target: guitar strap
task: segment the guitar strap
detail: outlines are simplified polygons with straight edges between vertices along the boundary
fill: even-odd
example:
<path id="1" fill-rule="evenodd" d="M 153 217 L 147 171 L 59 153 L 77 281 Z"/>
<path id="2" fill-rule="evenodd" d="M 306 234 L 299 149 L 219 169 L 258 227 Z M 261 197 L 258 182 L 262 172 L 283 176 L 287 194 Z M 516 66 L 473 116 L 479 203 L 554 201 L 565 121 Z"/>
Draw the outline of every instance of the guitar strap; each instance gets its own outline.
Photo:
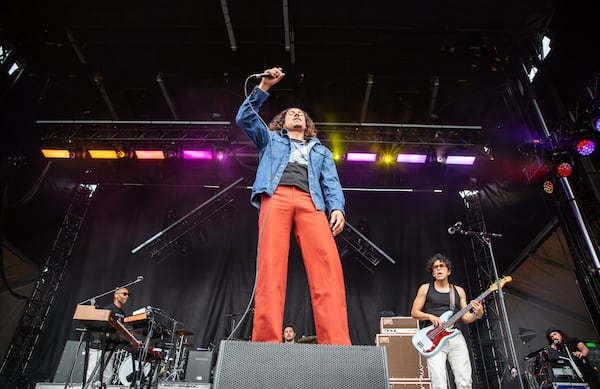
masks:
<path id="1" fill-rule="evenodd" d="M 453 284 L 450 284 L 450 291 L 449 289 L 450 295 L 450 308 L 453 313 L 454 313 L 455 307 L 455 288 Z"/>

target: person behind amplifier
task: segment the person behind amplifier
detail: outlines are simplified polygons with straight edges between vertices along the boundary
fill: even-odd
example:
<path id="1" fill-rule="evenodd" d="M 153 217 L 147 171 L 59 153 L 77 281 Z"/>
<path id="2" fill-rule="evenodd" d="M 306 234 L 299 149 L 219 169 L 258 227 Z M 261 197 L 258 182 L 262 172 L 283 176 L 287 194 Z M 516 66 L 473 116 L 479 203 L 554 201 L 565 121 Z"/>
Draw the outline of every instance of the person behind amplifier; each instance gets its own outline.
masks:
<path id="1" fill-rule="evenodd" d="M 550 348 L 560 352 L 569 353 L 577 367 L 578 367 L 582 374 L 584 381 L 589 385 L 590 389 L 600 389 L 600 383 L 596 374 L 588 358 L 589 352 L 588 347 L 578 338 L 568 336 L 563 330 L 552 327 L 547 329 L 546 336 Z"/>
<path id="2" fill-rule="evenodd" d="M 290 239 L 290 233 L 293 232 L 303 257 L 311 296 L 316 332 L 320 344 L 350 345 L 344 279 L 341 263 L 334 236 L 342 232 L 345 222 L 344 208 L 345 200 L 332 153 L 317 137 L 317 129 L 308 114 L 299 108 L 289 108 L 276 115 L 267 127 L 257 112 L 269 95 L 268 90 L 283 79 L 285 75 L 279 66 L 265 70 L 266 74 L 239 108 L 236 119 L 238 125 L 259 149 L 259 164 L 252 190 L 251 203 L 259 209 L 255 306 L 252 341 L 277 343 L 281 342 L 281 330 L 283 322 Z"/>
<path id="3" fill-rule="evenodd" d="M 283 343 L 287 343 L 292 344 L 296 343 L 295 338 L 296 338 L 296 334 L 295 330 L 291 325 L 290 327 L 289 325 L 284 327 L 283 332 Z"/>
<path id="4" fill-rule="evenodd" d="M 440 315 L 449 310 L 455 312 L 467 306 L 466 294 L 463 288 L 448 282 L 452 267 L 451 260 L 438 252 L 426 261 L 426 270 L 432 274 L 434 281 L 421 285 L 413 302 L 411 313 L 412 317 L 421 321 L 421 328 L 431 325 L 439 328 L 443 323 Z M 450 363 L 455 383 L 457 389 L 472 389 L 472 371 L 467 344 L 460 330 L 458 334 L 438 344 L 439 350 L 427 358 L 428 370 L 431 380 L 431 387 L 437 389 L 448 389 L 448 376 L 446 366 L 446 361 Z M 479 301 L 471 300 L 472 309 L 461 317 L 462 321 L 467 324 L 471 323 L 481 318 L 483 314 L 483 306 Z"/>

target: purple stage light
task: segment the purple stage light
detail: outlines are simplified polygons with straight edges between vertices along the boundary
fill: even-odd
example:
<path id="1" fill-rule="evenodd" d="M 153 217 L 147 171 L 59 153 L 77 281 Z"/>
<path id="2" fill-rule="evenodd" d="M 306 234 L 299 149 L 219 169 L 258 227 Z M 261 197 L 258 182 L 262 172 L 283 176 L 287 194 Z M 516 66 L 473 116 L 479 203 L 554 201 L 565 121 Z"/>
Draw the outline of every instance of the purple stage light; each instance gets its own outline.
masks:
<path id="1" fill-rule="evenodd" d="M 475 161 L 475 157 L 473 156 L 466 156 L 448 155 L 445 162 L 446 164 L 461 165 L 473 165 Z"/>
<path id="2" fill-rule="evenodd" d="M 186 149 L 182 150 L 183 158 L 186 159 L 196 159 L 209 160 L 213 159 L 212 151 L 210 150 L 184 150 Z"/>
<path id="3" fill-rule="evenodd" d="M 359 152 L 348 152 L 346 155 L 346 160 L 348 161 L 361 162 L 375 162 L 377 158 L 377 154 L 373 153 Z"/>
<path id="4" fill-rule="evenodd" d="M 578 141 L 576 145 L 576 149 L 579 154 L 583 156 L 591 155 L 595 148 L 595 146 L 594 142 L 588 139 L 584 139 L 579 141 Z"/>
<path id="5" fill-rule="evenodd" d="M 427 155 L 423 154 L 398 154 L 396 161 L 396 162 L 403 163 L 419 163 L 421 164 L 426 163 L 427 159 Z"/>

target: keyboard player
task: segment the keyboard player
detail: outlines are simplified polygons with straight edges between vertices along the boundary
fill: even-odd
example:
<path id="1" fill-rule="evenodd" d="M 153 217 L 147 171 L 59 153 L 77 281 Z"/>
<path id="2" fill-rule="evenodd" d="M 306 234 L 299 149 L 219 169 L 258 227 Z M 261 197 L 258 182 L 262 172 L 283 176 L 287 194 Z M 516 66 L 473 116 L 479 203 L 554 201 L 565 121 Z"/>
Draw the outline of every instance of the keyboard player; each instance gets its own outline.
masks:
<path id="1" fill-rule="evenodd" d="M 107 305 L 102 309 L 111 310 L 111 316 L 122 324 L 126 315 L 124 308 L 129 299 L 130 293 L 128 289 L 124 287 L 115 290 L 113 297 L 113 302 Z M 117 354 L 118 353 L 112 352 L 110 360 L 105 364 L 103 378 L 102 382 L 112 384 L 110 383 L 115 383 L 115 369 L 115 362 Z M 90 354 L 87 371 L 90 372 L 94 369 L 102 353 L 99 344 L 95 344 L 90 350 Z M 125 344 L 119 333 L 114 333 L 109 335 L 106 339 L 109 350 L 116 347 L 121 344 Z"/>
<path id="2" fill-rule="evenodd" d="M 112 303 L 105 306 L 104 309 L 110 309 L 113 317 L 122 323 L 126 315 L 124 310 L 124 306 L 128 301 L 130 294 L 128 288 L 120 288 L 115 291 L 113 301 Z"/>

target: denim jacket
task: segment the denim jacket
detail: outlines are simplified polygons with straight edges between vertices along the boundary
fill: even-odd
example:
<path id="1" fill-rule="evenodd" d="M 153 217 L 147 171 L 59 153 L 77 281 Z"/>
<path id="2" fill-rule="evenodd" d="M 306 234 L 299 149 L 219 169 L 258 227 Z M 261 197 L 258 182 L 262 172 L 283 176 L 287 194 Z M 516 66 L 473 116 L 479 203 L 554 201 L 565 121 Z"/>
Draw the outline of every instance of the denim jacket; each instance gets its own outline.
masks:
<path id="1" fill-rule="evenodd" d="M 272 196 L 280 181 L 283 173 L 289 161 L 291 150 L 291 142 L 285 128 L 280 132 L 268 130 L 258 116 L 259 109 L 269 95 L 257 86 L 239 108 L 236 118 L 236 123 L 242 128 L 259 150 L 259 164 L 255 180 L 252 188 L 251 203 L 259 209 L 262 192 Z M 316 138 L 309 139 L 309 153 L 308 176 L 310 196 L 316 208 L 322 212 L 337 210 L 344 212 L 345 199 L 331 151 Z"/>

